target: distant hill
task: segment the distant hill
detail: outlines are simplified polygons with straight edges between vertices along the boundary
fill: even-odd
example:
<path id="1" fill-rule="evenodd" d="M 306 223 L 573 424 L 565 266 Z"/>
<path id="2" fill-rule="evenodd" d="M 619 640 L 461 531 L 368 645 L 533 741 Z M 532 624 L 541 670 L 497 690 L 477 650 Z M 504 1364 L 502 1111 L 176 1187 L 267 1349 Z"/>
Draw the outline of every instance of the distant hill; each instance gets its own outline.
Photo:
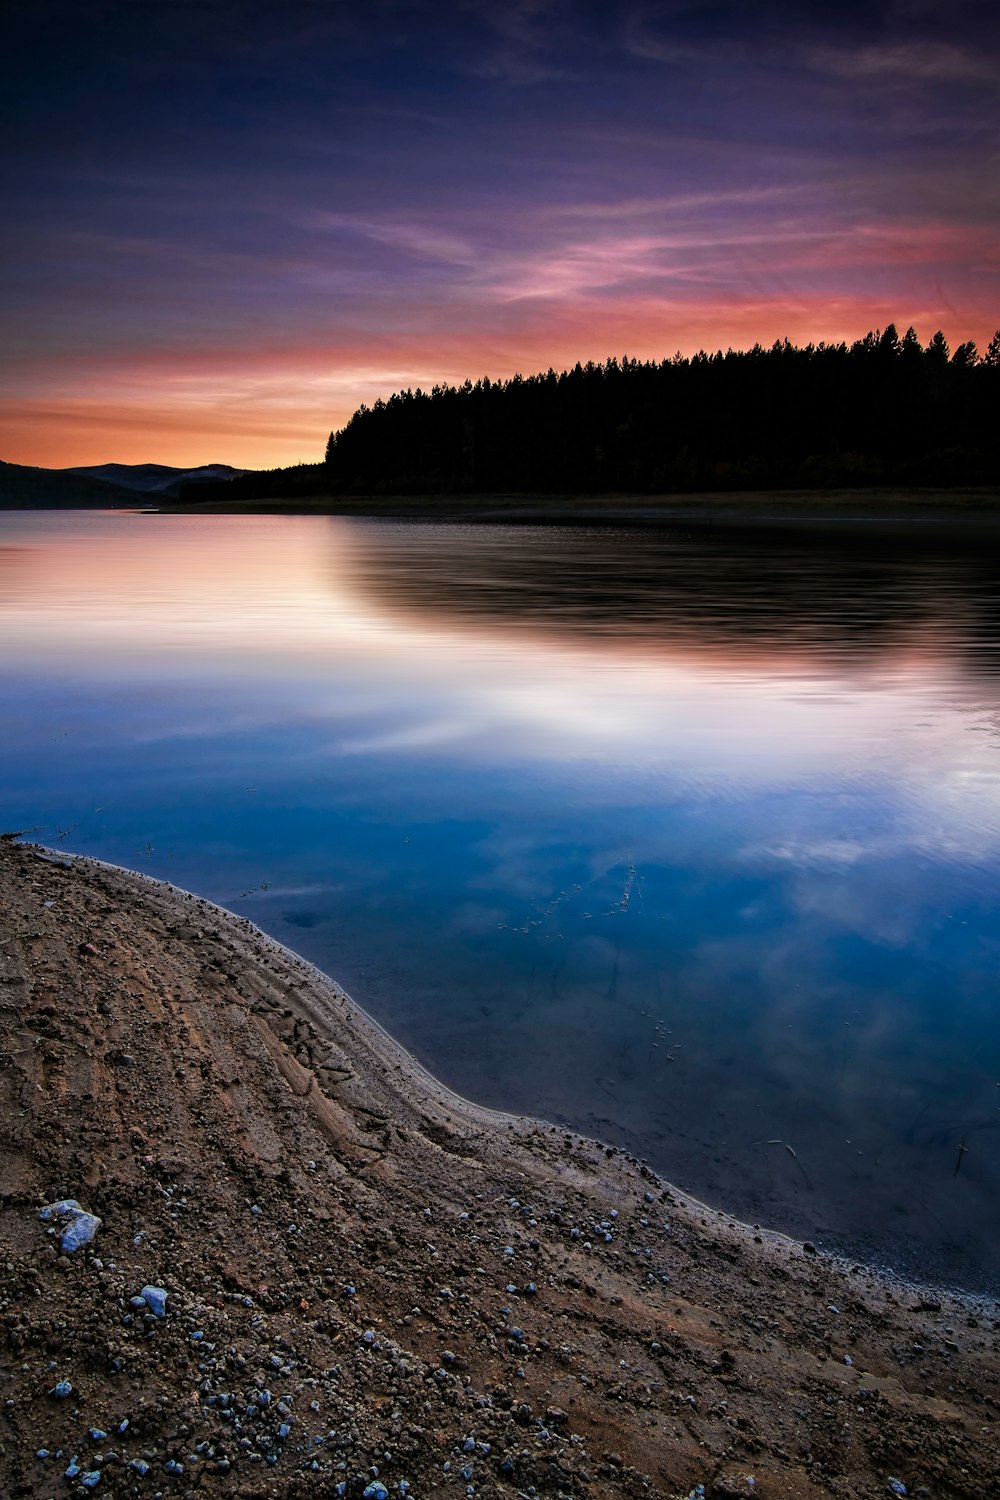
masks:
<path id="1" fill-rule="evenodd" d="M 149 498 L 175 499 L 182 485 L 194 482 L 208 486 L 237 479 L 246 472 L 224 464 L 208 464 L 186 469 L 156 464 L 127 465 L 118 463 L 62 469 L 51 469 L 0 462 L 0 509 L 35 508 L 112 508 L 141 505 Z"/>
<path id="2" fill-rule="evenodd" d="M 327 468 L 324 463 L 305 463 L 272 470 L 239 472 L 221 482 L 204 482 L 196 475 L 182 485 L 179 496 L 180 504 L 237 506 L 245 501 L 262 499 L 289 500 L 328 495 L 329 489 Z"/>
<path id="3" fill-rule="evenodd" d="M 120 484 L 67 470 L 53 470 L 0 462 L 0 509 L 69 508 L 112 508 L 133 506 L 138 503 L 136 491 Z"/>
<path id="4" fill-rule="evenodd" d="M 176 497 L 182 485 L 192 482 L 200 483 L 231 480 L 248 472 L 225 464 L 207 464 L 185 469 L 152 463 L 133 465 L 109 463 L 96 466 L 79 466 L 59 472 L 84 476 L 118 485 L 134 491 Z"/>

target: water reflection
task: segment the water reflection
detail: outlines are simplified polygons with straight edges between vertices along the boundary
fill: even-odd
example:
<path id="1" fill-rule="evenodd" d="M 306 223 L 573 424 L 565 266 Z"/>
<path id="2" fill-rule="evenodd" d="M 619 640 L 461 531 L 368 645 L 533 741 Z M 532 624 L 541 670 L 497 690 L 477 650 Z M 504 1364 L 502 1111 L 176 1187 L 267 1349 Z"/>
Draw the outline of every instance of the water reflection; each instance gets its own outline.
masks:
<path id="1" fill-rule="evenodd" d="M 189 885 L 247 914 L 338 976 L 434 1070 L 468 1095 L 563 1121 L 630 1145 L 687 1187 L 742 1214 L 978 1285 L 1000 1285 L 997 1130 L 1000 1125 L 1000 944 L 993 922 L 1000 883 L 997 570 L 988 551 L 931 552 L 884 534 L 870 545 L 725 530 L 427 526 L 305 518 L 192 518 L 0 515 L 0 794 L 9 826 L 44 825 L 43 835 Z M 970 1149 L 956 1178 L 953 1154 L 963 1138 Z"/>
<path id="2" fill-rule="evenodd" d="M 402 620 L 525 629 L 544 637 L 632 651 L 636 646 L 720 654 L 739 661 L 807 657 L 823 664 L 854 664 L 916 645 L 938 652 L 969 649 L 969 667 L 995 675 L 1000 634 L 1000 562 L 993 547 L 949 545 L 938 536 L 909 536 L 905 531 L 800 533 L 678 524 L 668 527 L 618 528 L 447 527 L 444 541 L 436 527 L 369 525 L 349 532 L 350 568 L 365 594 Z M 339 534 L 327 562 L 331 589 L 341 588 L 346 539 Z"/>

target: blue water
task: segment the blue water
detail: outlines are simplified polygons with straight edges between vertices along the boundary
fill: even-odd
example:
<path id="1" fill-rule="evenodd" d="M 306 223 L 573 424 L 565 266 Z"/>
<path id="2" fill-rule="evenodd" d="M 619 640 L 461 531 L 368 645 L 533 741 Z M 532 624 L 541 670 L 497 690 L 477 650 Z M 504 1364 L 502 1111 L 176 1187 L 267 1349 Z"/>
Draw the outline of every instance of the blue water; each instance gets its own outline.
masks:
<path id="1" fill-rule="evenodd" d="M 1000 590 L 989 550 L 914 544 L 896 535 L 793 535 L 728 527 L 488 527 L 314 518 L 0 513 L 0 823 L 177 882 L 246 915 L 332 973 L 437 1075 L 473 1099 L 570 1124 L 630 1149 L 715 1206 L 905 1271 L 979 1289 L 1000 1287 L 1000 939 L 995 918 L 1000 881 Z"/>

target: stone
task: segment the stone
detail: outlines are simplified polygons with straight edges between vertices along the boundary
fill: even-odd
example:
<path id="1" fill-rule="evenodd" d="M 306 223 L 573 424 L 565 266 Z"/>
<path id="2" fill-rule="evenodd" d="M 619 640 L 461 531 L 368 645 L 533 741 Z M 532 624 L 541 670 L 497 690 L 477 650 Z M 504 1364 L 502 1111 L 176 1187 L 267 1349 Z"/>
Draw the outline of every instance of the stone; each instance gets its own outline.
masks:
<path id="1" fill-rule="evenodd" d="M 44 1222 L 58 1221 L 63 1225 L 59 1243 L 61 1252 L 69 1254 L 92 1242 L 102 1223 L 101 1219 L 85 1210 L 76 1199 L 58 1200 L 42 1208 L 39 1215 Z"/>
<path id="2" fill-rule="evenodd" d="M 154 1285 L 148 1284 L 141 1289 L 140 1296 L 155 1317 L 162 1319 L 165 1315 L 166 1303 L 168 1294 L 164 1289 Z"/>

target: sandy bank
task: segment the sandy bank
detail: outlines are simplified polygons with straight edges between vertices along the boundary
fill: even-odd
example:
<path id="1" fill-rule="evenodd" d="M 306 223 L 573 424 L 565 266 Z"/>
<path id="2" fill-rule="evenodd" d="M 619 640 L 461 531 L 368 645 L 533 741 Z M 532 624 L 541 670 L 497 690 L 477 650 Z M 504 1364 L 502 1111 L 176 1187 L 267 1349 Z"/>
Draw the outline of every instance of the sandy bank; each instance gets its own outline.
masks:
<path id="1" fill-rule="evenodd" d="M 330 980 L 238 918 L 179 890 L 90 860 L 53 857 L 0 841 L 0 1255 L 2 1294 L 0 1465 L 3 1494 L 220 1495 L 380 1494 L 505 1496 L 687 1495 L 698 1482 L 713 1496 L 807 1497 L 887 1495 L 890 1476 L 929 1496 L 999 1495 L 997 1307 L 915 1290 L 837 1264 L 801 1245 L 742 1226 L 686 1198 L 627 1157 L 553 1127 L 476 1108 L 433 1081 Z M 103 1221 L 94 1243 L 67 1256 L 37 1214 L 43 1204 L 69 1196 Z M 168 1291 L 163 1319 L 130 1300 L 149 1282 Z"/>

